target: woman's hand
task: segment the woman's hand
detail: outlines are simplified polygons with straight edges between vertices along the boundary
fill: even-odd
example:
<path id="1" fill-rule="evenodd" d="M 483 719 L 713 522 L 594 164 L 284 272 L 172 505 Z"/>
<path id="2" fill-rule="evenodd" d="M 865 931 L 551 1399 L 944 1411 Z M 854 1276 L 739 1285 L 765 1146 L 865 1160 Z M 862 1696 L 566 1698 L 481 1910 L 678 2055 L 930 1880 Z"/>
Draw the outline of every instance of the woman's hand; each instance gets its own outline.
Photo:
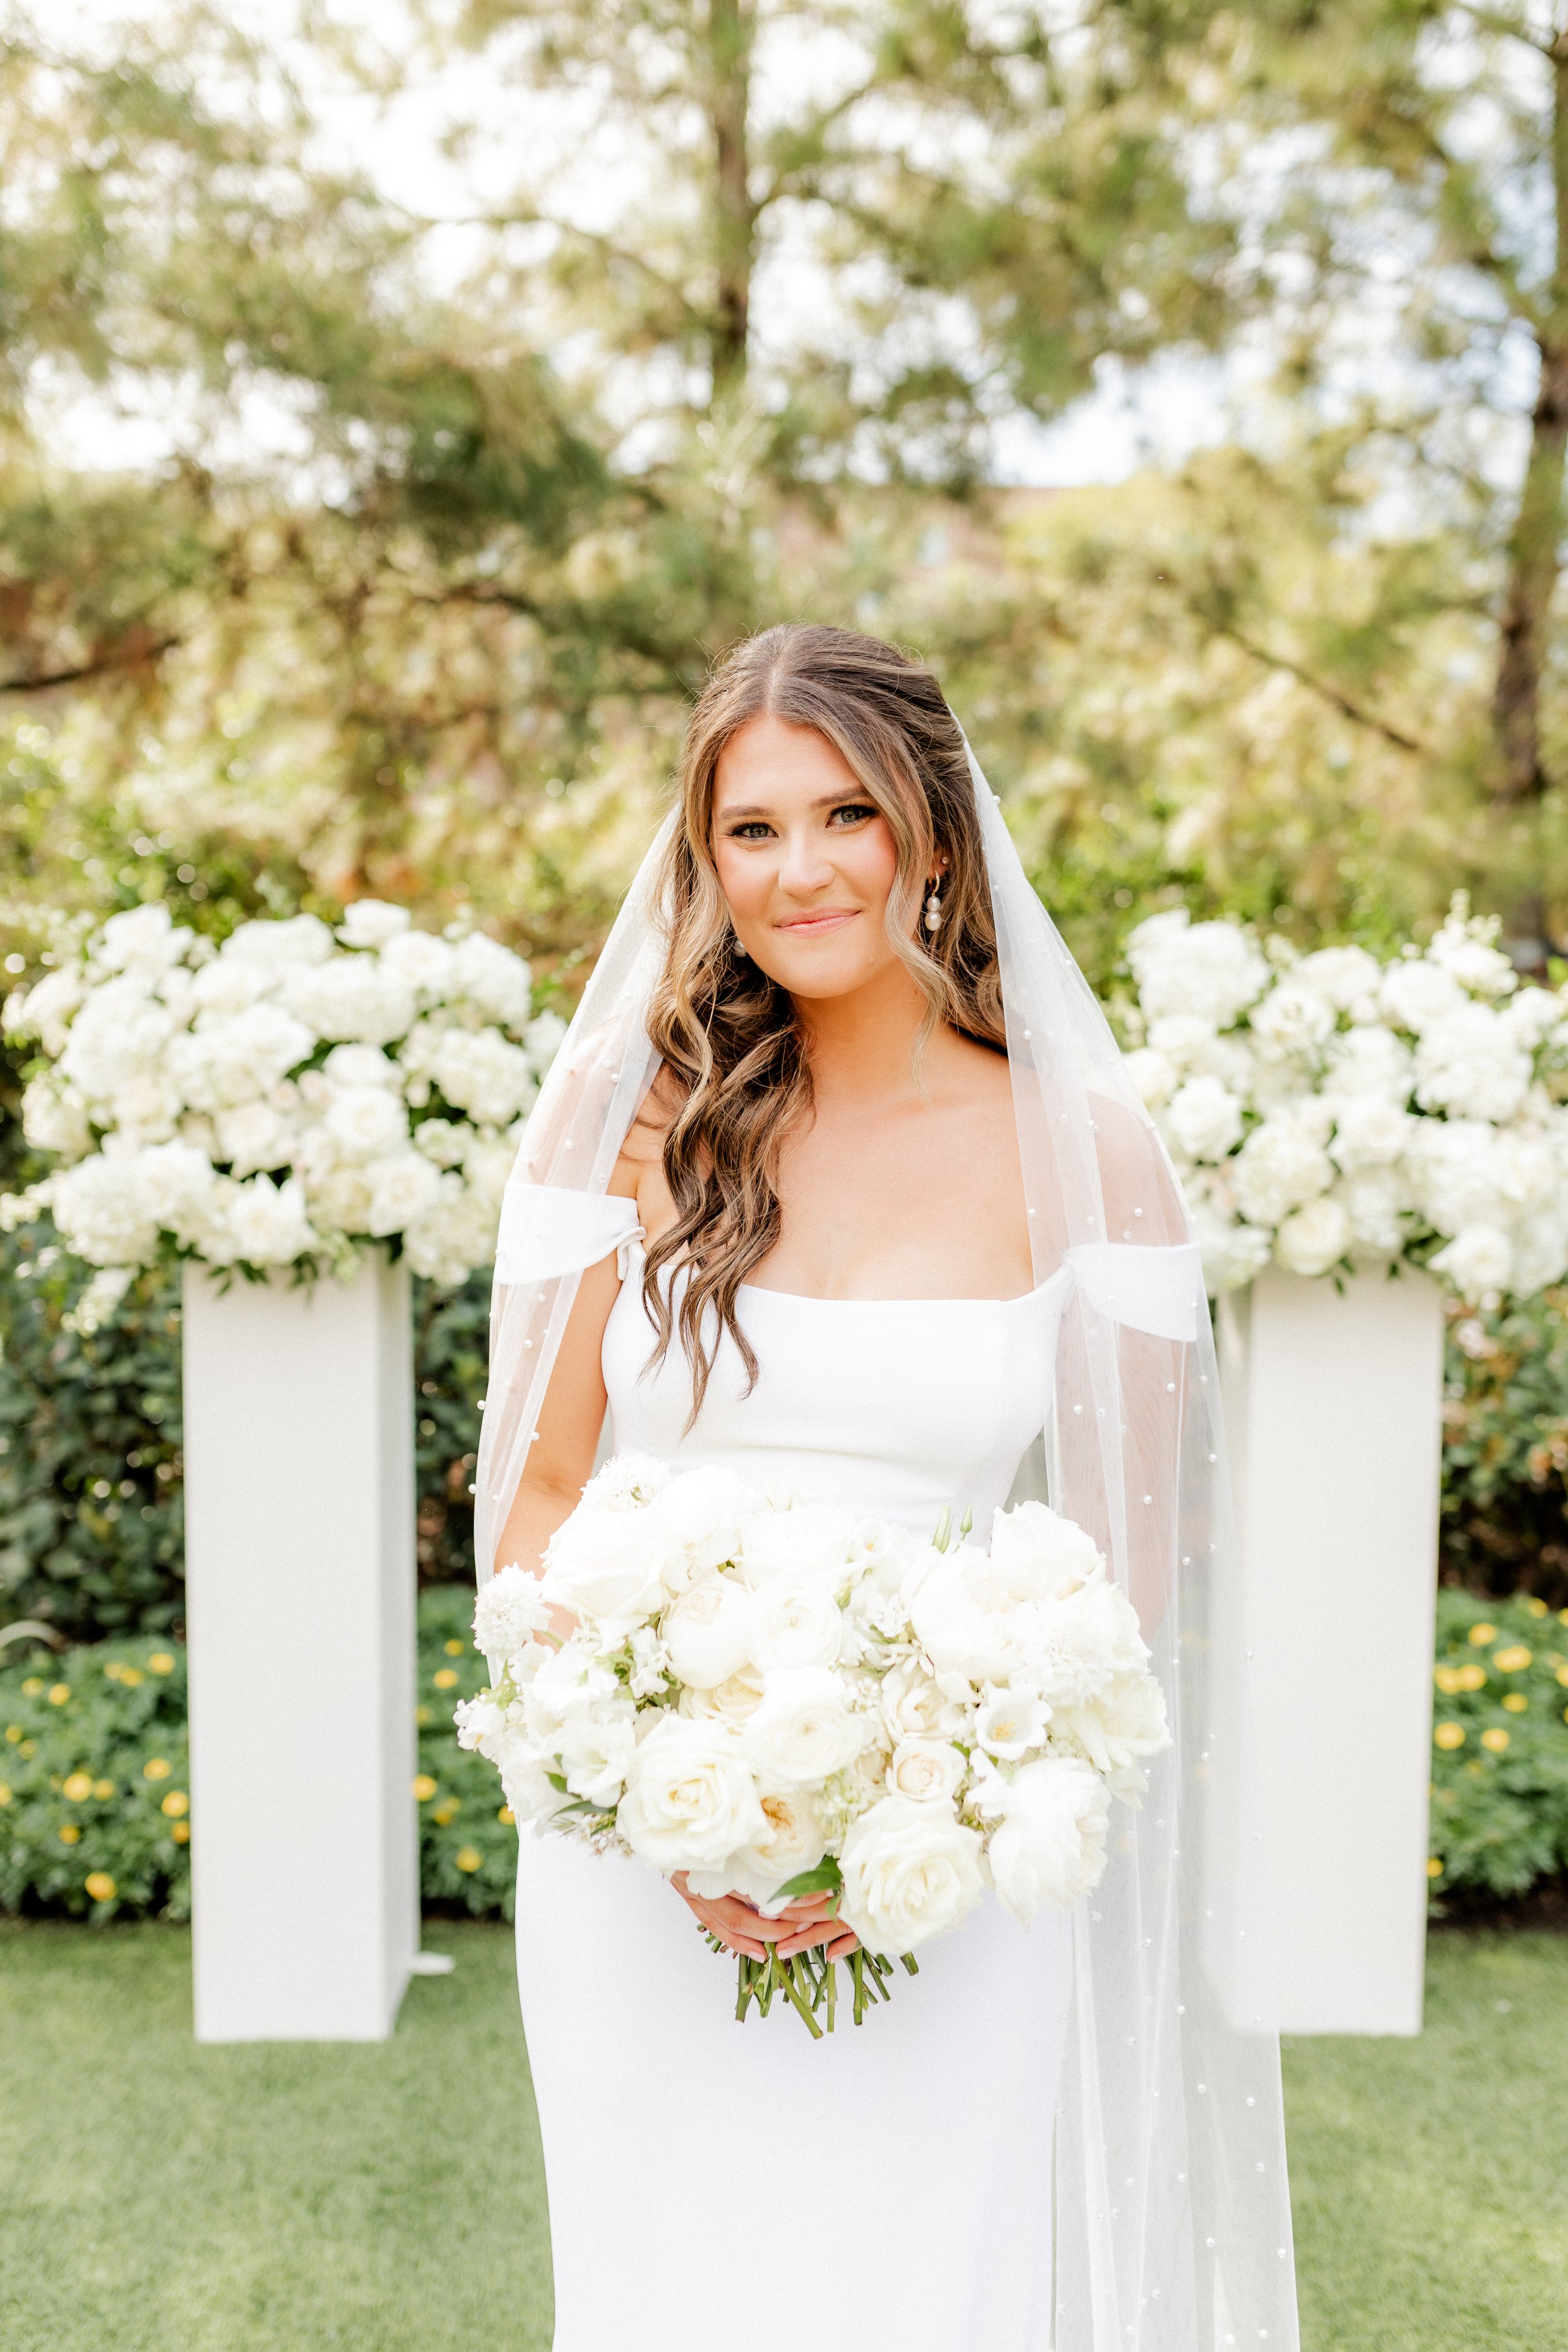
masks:
<path id="1" fill-rule="evenodd" d="M 825 1892 L 791 1901 L 776 1917 L 766 1917 L 748 1901 L 733 1893 L 717 1897 L 701 1897 L 689 1891 L 684 1874 L 678 1874 L 671 1882 L 695 1916 L 731 1952 L 764 1960 L 771 1944 L 782 1959 L 817 1946 L 826 1946 L 828 1959 L 845 1958 L 857 1948 L 857 1937 L 828 1911 L 832 1896 Z"/>

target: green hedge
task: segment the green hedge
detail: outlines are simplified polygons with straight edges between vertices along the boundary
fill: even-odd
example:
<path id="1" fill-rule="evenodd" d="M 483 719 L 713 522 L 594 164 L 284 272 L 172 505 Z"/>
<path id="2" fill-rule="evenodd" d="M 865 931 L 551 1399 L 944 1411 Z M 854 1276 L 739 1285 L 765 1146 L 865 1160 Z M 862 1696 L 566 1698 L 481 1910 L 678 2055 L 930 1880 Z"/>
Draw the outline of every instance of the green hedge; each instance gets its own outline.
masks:
<path id="1" fill-rule="evenodd" d="M 0 1672 L 0 1910 L 60 1912 L 104 1920 L 119 1916 L 189 1916 L 190 1810 L 184 1652 L 177 1643 L 139 1637 L 49 1654 L 35 1643 L 32 1656 Z M 458 1748 L 451 1722 L 454 1704 L 484 1685 L 487 1668 L 471 1646 L 472 1591 L 450 1587 L 425 1592 L 419 1600 L 417 1726 L 421 1886 L 426 1903 L 482 1914 L 511 1915 L 517 1839 L 492 1766 Z"/>
<path id="2" fill-rule="evenodd" d="M 1447 1588 L 1438 1591 L 1429 1871 L 1435 1899 L 1459 1893 L 1516 1897 L 1540 1880 L 1568 1869 L 1568 1609 L 1553 1614 L 1537 1595 L 1501 1600 Z"/>
<path id="3" fill-rule="evenodd" d="M 1501 1594 L 1528 1590 L 1555 1609 L 1568 1604 L 1568 1286 L 1483 1316 L 1453 1305 L 1449 1311 L 1445 1420 L 1441 1553 L 1444 1577 L 1475 1590 Z"/>

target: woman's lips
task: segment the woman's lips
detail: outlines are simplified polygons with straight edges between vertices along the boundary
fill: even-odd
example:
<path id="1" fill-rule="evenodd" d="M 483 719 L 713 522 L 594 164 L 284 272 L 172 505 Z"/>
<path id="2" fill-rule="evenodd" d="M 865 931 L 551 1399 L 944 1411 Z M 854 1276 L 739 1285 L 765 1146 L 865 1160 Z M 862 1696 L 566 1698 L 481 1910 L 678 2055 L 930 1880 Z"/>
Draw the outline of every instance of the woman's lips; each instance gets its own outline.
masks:
<path id="1" fill-rule="evenodd" d="M 859 909 L 832 909 L 784 920 L 774 926 L 776 929 L 796 935 L 815 935 L 839 928 L 858 917 Z"/>

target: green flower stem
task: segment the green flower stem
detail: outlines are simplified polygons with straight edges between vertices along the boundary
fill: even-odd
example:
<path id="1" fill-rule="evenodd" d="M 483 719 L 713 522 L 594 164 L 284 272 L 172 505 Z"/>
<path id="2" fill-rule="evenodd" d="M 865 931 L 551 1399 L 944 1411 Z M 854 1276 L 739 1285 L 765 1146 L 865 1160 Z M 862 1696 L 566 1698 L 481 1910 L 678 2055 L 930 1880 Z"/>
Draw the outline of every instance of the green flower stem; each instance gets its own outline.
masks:
<path id="1" fill-rule="evenodd" d="M 784 1990 L 815 2040 L 822 2038 L 822 2029 L 817 2023 L 812 2010 L 803 1996 L 798 1986 L 795 1962 L 792 1960 L 783 1966 Z"/>

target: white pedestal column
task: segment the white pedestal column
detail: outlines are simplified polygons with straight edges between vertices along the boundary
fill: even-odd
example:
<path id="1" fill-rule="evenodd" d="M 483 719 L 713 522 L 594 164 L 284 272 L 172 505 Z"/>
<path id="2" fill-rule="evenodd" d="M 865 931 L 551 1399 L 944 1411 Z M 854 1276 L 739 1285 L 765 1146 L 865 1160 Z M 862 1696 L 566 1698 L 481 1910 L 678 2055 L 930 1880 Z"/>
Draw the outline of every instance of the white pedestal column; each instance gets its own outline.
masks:
<path id="1" fill-rule="evenodd" d="M 418 1939 L 415 1701 L 413 1391 L 409 1275 L 377 1253 L 348 1286 L 327 1278 L 308 1288 L 237 1280 L 223 1294 L 205 1270 L 188 1269 L 184 1286 L 184 1362 L 195 2034 L 199 2041 L 383 2039 L 391 2032 Z"/>
<path id="2" fill-rule="evenodd" d="M 1247 1291 L 1222 1297 L 1216 1321 L 1247 1601 L 1254 1703 L 1270 1825 L 1280 2025 L 1287 2032 L 1414 2035 L 1422 2022 L 1436 1540 L 1440 1466 L 1443 1318 L 1438 1286 L 1426 1276 L 1362 1274 L 1336 1287 L 1268 1268 Z"/>

